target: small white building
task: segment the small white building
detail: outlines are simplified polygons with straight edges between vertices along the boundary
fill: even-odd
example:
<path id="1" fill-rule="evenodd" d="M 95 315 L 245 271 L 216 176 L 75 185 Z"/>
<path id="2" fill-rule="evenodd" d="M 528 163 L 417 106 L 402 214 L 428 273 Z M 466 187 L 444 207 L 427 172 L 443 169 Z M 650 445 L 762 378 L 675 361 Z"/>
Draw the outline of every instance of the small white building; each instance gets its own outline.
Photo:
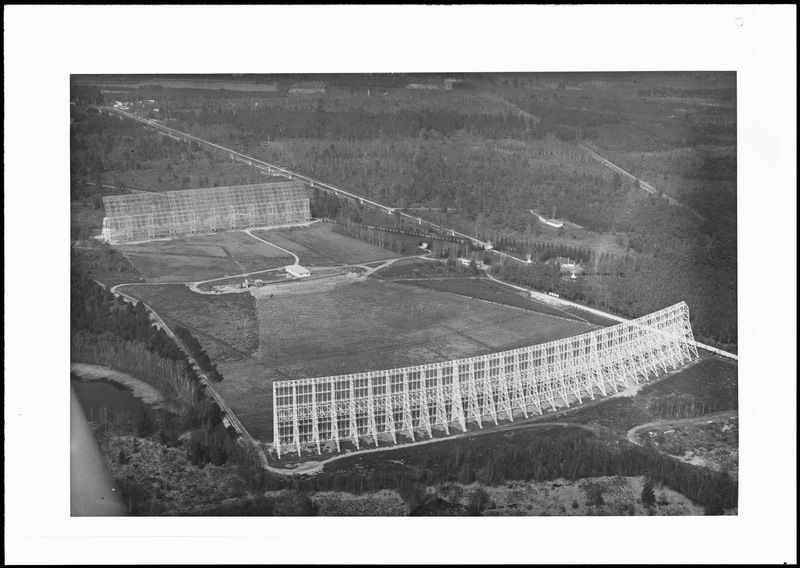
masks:
<path id="1" fill-rule="evenodd" d="M 299 278 L 311 276 L 311 271 L 308 269 L 299 265 L 290 265 L 285 267 L 286 272 L 292 276 Z"/>
<path id="2" fill-rule="evenodd" d="M 463 258 L 458 258 L 458 262 L 463 265 L 466 266 L 470 266 L 471 262 L 471 259 L 466 258 L 462 257 Z"/>
<path id="3" fill-rule="evenodd" d="M 540 222 L 548 226 L 555 228 L 560 228 L 564 225 L 563 221 L 555 219 L 548 219 L 542 215 L 536 214 Z"/>

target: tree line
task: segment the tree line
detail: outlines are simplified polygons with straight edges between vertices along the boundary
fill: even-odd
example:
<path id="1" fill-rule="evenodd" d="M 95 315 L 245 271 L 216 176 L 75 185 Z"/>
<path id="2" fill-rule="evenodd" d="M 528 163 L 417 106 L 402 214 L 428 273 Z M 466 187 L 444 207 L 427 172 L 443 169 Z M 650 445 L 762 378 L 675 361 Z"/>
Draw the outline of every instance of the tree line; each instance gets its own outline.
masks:
<path id="1" fill-rule="evenodd" d="M 425 448 L 401 448 L 393 451 L 391 463 L 379 457 L 355 456 L 349 460 L 328 466 L 322 473 L 309 478 L 287 479 L 264 472 L 254 481 L 263 490 L 291 489 L 297 491 L 343 491 L 358 494 L 386 489 L 404 490 L 410 494 L 415 486 L 431 486 L 450 483 L 471 484 L 477 482 L 485 486 L 499 486 L 511 480 L 550 481 L 560 478 L 574 480 L 603 476 L 646 476 L 683 494 L 696 503 L 720 514 L 722 509 L 736 508 L 738 501 L 738 484 L 730 475 L 686 464 L 662 455 L 654 450 L 632 445 L 612 446 L 592 434 L 582 430 L 554 428 L 545 435 L 520 432 L 510 434 L 508 439 L 494 437 L 487 443 L 465 439 L 451 441 L 432 450 Z"/>
<path id="2" fill-rule="evenodd" d="M 216 364 L 212 363 L 207 353 L 197 339 L 193 336 L 189 330 L 181 326 L 176 326 L 172 332 L 179 338 L 203 371 L 215 382 L 221 382 L 223 377 L 217 368 Z"/>
<path id="3" fill-rule="evenodd" d="M 736 293 L 736 211 L 730 207 L 730 192 L 694 192 L 690 206 L 702 201 L 728 204 L 702 208 L 706 221 L 699 221 L 690 211 L 648 194 L 618 175 L 581 168 L 564 168 L 564 162 L 583 162 L 586 155 L 567 151 L 569 137 L 554 131 L 548 138 L 549 123 L 575 129 L 601 128 L 619 119 L 617 111 L 573 111 L 570 105 L 532 101 L 527 109 L 541 119 L 535 128 L 521 120 L 518 125 L 541 134 L 540 151 L 560 153 L 559 163 L 533 159 L 523 151 L 503 151 L 488 144 L 477 152 L 457 144 L 438 144 L 436 136 L 429 140 L 419 137 L 420 129 L 449 137 L 455 128 L 470 129 L 472 118 L 451 113 L 404 112 L 362 116 L 325 110 L 264 109 L 224 115 L 223 110 L 186 118 L 193 124 L 228 120 L 240 131 L 264 140 L 258 121 L 263 119 L 272 139 L 303 138 L 332 141 L 327 147 L 289 156 L 292 167 L 352 188 L 357 192 L 396 205 L 416 203 L 456 208 L 458 213 L 445 213 L 447 225 L 471 235 L 488 230 L 535 233 L 542 230 L 528 210 L 535 207 L 548 212 L 554 205 L 562 217 L 595 232 L 615 233 L 618 245 L 646 259 L 627 263 L 631 267 L 613 272 L 602 259 L 592 265 L 592 273 L 615 276 L 592 282 L 584 282 L 564 291 L 573 298 L 586 298 L 592 305 L 633 317 L 681 300 L 686 300 L 702 337 L 726 343 L 737 342 Z M 725 158 L 704 161 L 687 174 L 706 184 L 726 184 L 735 170 L 732 160 Z M 364 158 L 364 153 L 377 143 L 378 150 L 393 143 L 400 152 L 396 157 Z M 511 119 L 485 116 L 512 139 L 517 134 Z M 337 211 L 336 203 L 325 196 L 315 208 L 315 214 L 333 216 Z M 362 140 L 384 140 L 357 147 L 334 145 L 333 141 Z M 404 147 L 401 140 L 420 140 L 416 147 Z M 489 140 L 492 135 L 476 127 L 475 134 Z M 707 136 L 715 135 L 710 129 L 697 125 Z M 609 259 L 608 265 L 619 264 L 620 259 Z"/>
<path id="4" fill-rule="evenodd" d="M 77 332 L 83 332 L 97 336 L 107 332 L 123 340 L 142 344 L 145 348 L 161 357 L 178 361 L 184 360 L 184 354 L 164 331 L 154 326 L 143 303 L 139 301 L 135 306 L 101 286 L 87 275 L 79 270 L 73 270 L 71 276 L 71 328 Z"/>
<path id="5" fill-rule="evenodd" d="M 446 137 L 462 129 L 473 131 L 487 138 L 507 137 L 511 133 L 517 137 L 525 137 L 532 127 L 531 121 L 523 116 L 507 114 L 464 114 L 453 111 L 425 109 L 420 111 L 402 110 L 391 112 L 368 113 L 362 110 L 330 111 L 320 106 L 313 110 L 277 107 L 277 106 L 251 109 L 231 110 L 203 108 L 200 112 L 188 111 L 173 111 L 171 116 L 190 125 L 229 124 L 259 140 L 276 140 L 284 138 L 302 138 L 359 140 L 380 137 L 416 137 L 423 131 L 433 131 Z"/>

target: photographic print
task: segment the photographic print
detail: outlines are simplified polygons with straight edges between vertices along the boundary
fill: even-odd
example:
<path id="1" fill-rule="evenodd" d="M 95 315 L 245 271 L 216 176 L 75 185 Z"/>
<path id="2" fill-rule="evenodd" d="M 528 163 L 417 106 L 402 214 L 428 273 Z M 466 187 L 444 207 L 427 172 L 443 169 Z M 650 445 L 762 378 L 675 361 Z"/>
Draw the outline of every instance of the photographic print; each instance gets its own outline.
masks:
<path id="1" fill-rule="evenodd" d="M 5 431 L 6 547 L 11 564 L 174 563 L 329 564 L 698 563 L 796 562 L 796 110 L 796 8 L 792 6 L 477 5 L 5 6 L 4 10 Z"/>
<path id="2" fill-rule="evenodd" d="M 737 224 L 737 85 L 735 72 L 668 72 L 75 75 L 70 76 L 71 320 L 71 384 L 98 446 L 97 472 L 115 480 L 98 509 L 74 514 L 106 514 L 111 500 L 128 515 L 513 516 L 737 515 L 738 489 Z"/>

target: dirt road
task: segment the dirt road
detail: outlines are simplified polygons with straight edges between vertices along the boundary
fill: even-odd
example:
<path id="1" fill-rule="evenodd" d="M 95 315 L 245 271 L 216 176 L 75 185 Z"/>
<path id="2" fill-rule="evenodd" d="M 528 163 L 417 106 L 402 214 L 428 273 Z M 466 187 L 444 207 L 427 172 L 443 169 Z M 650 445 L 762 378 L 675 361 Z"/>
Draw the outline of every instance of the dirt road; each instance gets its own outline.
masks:
<path id="1" fill-rule="evenodd" d="M 641 446 L 645 445 L 638 439 L 638 433 L 643 430 L 648 430 L 656 427 L 661 428 L 669 426 L 681 426 L 707 423 L 720 418 L 726 418 L 731 419 L 738 418 L 738 411 L 734 410 L 727 410 L 708 414 L 694 418 L 676 419 L 664 419 L 644 424 L 639 425 L 628 431 L 626 436 L 629 442 Z"/>

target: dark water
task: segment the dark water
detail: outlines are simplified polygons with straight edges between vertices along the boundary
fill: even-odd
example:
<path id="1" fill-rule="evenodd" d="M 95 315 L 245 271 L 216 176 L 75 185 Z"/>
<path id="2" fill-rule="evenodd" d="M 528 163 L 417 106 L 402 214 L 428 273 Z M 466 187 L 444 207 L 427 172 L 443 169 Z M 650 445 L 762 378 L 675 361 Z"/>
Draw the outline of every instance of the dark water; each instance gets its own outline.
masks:
<path id="1" fill-rule="evenodd" d="M 126 414 L 130 416 L 138 416 L 141 410 L 148 408 L 143 402 L 132 395 L 128 390 L 111 383 L 100 381 L 81 381 L 76 375 L 71 375 L 71 384 L 88 420 L 92 421 L 111 420 Z"/>

